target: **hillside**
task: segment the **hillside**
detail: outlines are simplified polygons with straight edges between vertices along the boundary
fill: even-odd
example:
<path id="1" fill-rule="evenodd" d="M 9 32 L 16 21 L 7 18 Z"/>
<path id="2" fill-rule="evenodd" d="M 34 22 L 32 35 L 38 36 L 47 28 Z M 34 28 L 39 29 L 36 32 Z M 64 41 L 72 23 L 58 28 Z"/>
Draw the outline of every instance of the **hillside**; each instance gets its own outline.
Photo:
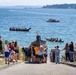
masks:
<path id="1" fill-rule="evenodd" d="M 47 5 L 42 7 L 42 8 L 46 8 L 57 9 L 76 9 L 76 4 L 57 4 L 53 5 Z"/>

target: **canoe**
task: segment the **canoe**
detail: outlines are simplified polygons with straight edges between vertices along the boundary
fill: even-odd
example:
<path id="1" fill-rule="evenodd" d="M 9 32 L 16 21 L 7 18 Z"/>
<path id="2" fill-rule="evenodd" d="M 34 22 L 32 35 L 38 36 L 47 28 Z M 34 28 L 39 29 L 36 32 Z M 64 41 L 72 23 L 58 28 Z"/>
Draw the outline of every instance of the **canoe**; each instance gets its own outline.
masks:
<path id="1" fill-rule="evenodd" d="M 12 27 L 8 29 L 11 31 L 28 31 L 32 28 L 20 28 Z"/>
<path id="2" fill-rule="evenodd" d="M 46 38 L 46 40 L 52 42 L 56 42 L 63 43 L 65 41 L 59 40 L 51 40 L 51 38 Z"/>
<path id="3" fill-rule="evenodd" d="M 31 45 L 35 46 L 39 46 L 39 44 L 37 40 L 36 40 L 32 42 L 31 41 Z M 39 41 L 42 43 L 40 44 L 46 44 L 46 41 L 44 40 Z"/>
<path id="4" fill-rule="evenodd" d="M 47 22 L 59 22 L 59 20 L 54 19 L 51 19 L 47 20 Z"/>

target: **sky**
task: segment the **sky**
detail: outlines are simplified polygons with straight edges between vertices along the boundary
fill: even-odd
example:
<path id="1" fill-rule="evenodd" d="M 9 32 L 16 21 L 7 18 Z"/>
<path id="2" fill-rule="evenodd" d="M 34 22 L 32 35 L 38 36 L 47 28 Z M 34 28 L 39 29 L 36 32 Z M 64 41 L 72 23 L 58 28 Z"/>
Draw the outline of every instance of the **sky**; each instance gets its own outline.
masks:
<path id="1" fill-rule="evenodd" d="M 29 6 L 38 6 L 49 5 L 58 4 L 62 4 L 66 3 L 69 4 L 73 3 L 74 5 L 76 2 L 76 0 L 0 0 L 0 6 L 14 6 L 18 5 Z"/>

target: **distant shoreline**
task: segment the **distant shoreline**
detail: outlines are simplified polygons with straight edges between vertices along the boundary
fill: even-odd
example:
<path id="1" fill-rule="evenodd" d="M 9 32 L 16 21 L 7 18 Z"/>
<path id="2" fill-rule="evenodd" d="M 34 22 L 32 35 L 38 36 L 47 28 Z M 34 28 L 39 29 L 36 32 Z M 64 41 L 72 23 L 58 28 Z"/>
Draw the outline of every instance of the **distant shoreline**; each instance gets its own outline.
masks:
<path id="1" fill-rule="evenodd" d="M 41 7 L 44 8 L 49 8 L 52 9 L 50 8 L 57 9 L 76 9 L 76 4 L 56 4 L 52 5 L 48 5 Z"/>
<path id="2" fill-rule="evenodd" d="M 38 6 L 28 6 L 24 5 L 26 6 L 21 5 L 13 6 L 0 6 L 0 8 L 10 9 L 8 8 L 17 9 L 22 9 L 35 8 L 43 8 L 56 9 L 76 9 L 76 4 L 52 4 L 54 5 L 50 5 Z"/>

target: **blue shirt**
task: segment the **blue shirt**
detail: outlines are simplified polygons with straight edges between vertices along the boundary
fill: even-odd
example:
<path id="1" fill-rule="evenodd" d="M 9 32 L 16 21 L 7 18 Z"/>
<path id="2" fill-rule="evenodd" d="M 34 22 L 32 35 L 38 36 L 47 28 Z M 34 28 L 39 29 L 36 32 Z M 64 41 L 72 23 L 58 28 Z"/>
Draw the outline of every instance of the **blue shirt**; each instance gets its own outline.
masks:
<path id="1" fill-rule="evenodd" d="M 60 54 L 60 49 L 57 49 L 56 47 L 55 52 L 55 56 L 59 56 Z"/>

